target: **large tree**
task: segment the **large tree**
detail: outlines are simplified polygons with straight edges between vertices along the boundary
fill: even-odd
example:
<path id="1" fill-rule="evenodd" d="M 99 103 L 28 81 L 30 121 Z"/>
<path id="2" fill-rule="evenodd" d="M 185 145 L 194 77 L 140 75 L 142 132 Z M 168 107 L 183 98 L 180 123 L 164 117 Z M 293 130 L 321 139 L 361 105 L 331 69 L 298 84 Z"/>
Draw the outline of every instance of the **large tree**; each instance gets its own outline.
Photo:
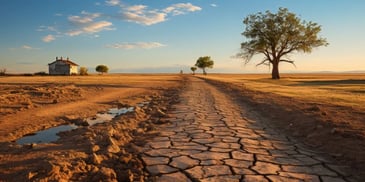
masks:
<path id="1" fill-rule="evenodd" d="M 206 72 L 206 68 L 213 68 L 214 63 L 213 59 L 212 61 L 210 56 L 205 56 L 203 57 L 199 57 L 197 61 L 196 62 L 195 66 L 202 69 L 203 70 L 203 74 L 205 75 L 207 74 Z"/>
<path id="2" fill-rule="evenodd" d="M 264 54 L 264 59 L 256 65 L 265 65 L 272 66 L 272 79 L 280 79 L 279 70 L 279 62 L 285 62 L 294 64 L 294 61 L 289 59 L 287 55 L 297 52 L 310 53 L 314 47 L 327 46 L 328 44 L 325 38 L 322 38 L 318 35 L 321 30 L 321 26 L 316 23 L 304 21 L 299 18 L 293 13 L 289 12 L 287 8 L 280 8 L 276 14 L 267 11 L 264 13 L 260 12 L 256 14 L 252 14 L 246 17 L 243 22 L 245 25 L 245 31 L 241 34 L 247 38 L 246 42 L 241 43 L 241 52 L 237 55 L 243 58 L 246 65 L 256 54 Z"/>

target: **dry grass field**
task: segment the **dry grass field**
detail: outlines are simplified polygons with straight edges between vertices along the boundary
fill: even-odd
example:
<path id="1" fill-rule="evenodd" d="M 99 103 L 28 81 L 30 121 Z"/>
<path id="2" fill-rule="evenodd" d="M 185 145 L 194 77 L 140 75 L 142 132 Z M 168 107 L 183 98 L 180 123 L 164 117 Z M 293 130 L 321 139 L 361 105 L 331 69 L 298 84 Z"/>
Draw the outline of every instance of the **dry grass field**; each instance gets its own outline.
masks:
<path id="1" fill-rule="evenodd" d="M 332 104 L 351 107 L 355 109 L 365 110 L 365 74 L 283 74 L 281 80 L 271 80 L 269 75 L 252 74 L 244 75 L 217 74 L 215 75 L 209 75 L 208 78 L 231 83 L 243 86 L 246 88 L 263 92 L 274 93 L 279 95 L 291 97 L 295 99 L 300 99 L 309 102 Z"/>
<path id="2" fill-rule="evenodd" d="M 327 123 L 335 124 L 338 129 L 353 134 L 365 136 L 365 74 L 283 74 L 281 80 L 271 80 L 268 75 L 254 74 L 240 74 L 233 75 L 227 74 L 214 74 L 206 76 L 206 78 L 230 84 L 242 90 L 247 90 L 255 92 L 251 97 L 258 102 L 268 102 L 272 105 L 282 105 L 283 110 L 290 111 L 292 107 L 296 107 L 303 111 L 307 111 L 307 113 L 319 113 L 324 121 Z M 276 111 L 268 111 L 272 113 Z"/>
<path id="3" fill-rule="evenodd" d="M 346 163 L 350 163 L 358 171 L 364 171 L 365 154 L 364 156 L 365 146 L 365 74 L 283 74 L 281 80 L 272 80 L 269 75 L 254 74 L 250 75 L 242 74 L 211 74 L 206 76 L 198 76 L 205 79 L 219 87 L 223 87 L 227 92 L 236 92 L 238 102 L 244 103 L 251 112 L 255 112 L 258 117 L 262 117 L 269 123 L 288 136 L 293 137 L 309 146 L 315 149 L 331 155 L 339 161 Z"/>

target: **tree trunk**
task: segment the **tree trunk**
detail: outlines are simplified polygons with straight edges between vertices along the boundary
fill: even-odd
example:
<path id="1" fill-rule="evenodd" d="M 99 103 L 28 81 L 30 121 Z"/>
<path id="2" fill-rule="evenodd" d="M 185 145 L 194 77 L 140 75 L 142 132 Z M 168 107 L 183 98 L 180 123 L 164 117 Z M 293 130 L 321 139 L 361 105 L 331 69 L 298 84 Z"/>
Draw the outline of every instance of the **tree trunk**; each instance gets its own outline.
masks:
<path id="1" fill-rule="evenodd" d="M 280 79 L 279 70 L 279 62 L 274 61 L 273 64 L 272 75 L 272 79 Z"/>
<path id="2" fill-rule="evenodd" d="M 206 70 L 205 72 L 205 68 L 203 68 L 203 74 L 206 75 L 207 75 Z"/>

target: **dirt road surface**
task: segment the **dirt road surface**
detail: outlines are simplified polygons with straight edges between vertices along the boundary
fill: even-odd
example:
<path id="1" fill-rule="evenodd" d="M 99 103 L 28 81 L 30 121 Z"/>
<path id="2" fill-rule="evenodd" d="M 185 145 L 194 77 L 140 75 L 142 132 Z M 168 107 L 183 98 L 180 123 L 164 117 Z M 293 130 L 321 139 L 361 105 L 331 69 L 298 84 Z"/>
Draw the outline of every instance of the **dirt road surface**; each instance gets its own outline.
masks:
<path id="1" fill-rule="evenodd" d="M 358 179 L 351 174 L 350 168 L 333 162 L 328 154 L 315 151 L 285 135 L 275 128 L 270 127 L 269 123 L 258 120 L 252 120 L 244 105 L 241 105 L 228 94 L 216 87 L 198 78 L 191 77 L 180 98 L 181 102 L 174 106 L 174 110 L 169 116 L 170 124 L 161 125 L 159 129 L 160 133 L 158 137 L 149 140 L 144 147 L 141 156 L 146 170 L 150 175 L 149 179 L 155 181 L 285 181 L 321 181 L 325 182 L 340 181 L 357 181 Z"/>
<path id="2" fill-rule="evenodd" d="M 74 84 L 49 88 L 41 86 L 26 87 L 9 85 L 4 87 L 2 93 L 10 94 L 6 107 L 1 107 L 4 111 L 0 118 L 0 181 L 166 181 L 285 181 L 352 182 L 365 180 L 363 160 L 364 143 L 361 137 L 349 135 L 344 136 L 330 132 L 333 125 L 325 124 L 314 115 L 306 115 L 291 107 L 286 98 L 268 96 L 257 91 L 242 90 L 231 85 L 192 76 L 175 76 L 161 77 L 156 82 L 143 80 L 144 77 L 135 76 L 139 81 L 129 85 L 122 86 L 118 83 L 101 87 L 83 87 Z M 72 124 L 112 107 L 127 106 L 134 106 L 134 112 L 116 117 L 111 121 L 91 126 L 79 125 L 77 129 L 60 133 L 60 139 L 52 143 L 20 145 L 14 141 L 24 135 L 61 124 Z M 296 122 L 305 124 L 300 129 L 305 130 L 304 140 L 286 127 L 293 128 L 287 118 L 296 118 Z M 31 90 L 30 103 L 15 110 L 7 106 L 15 105 L 11 98 L 22 98 Z M 278 108 L 272 116 L 265 115 L 265 101 L 270 108 L 274 108 L 281 104 L 282 108 L 290 108 L 290 110 Z M 56 97 L 64 96 L 60 102 L 53 102 L 53 92 Z M 302 110 L 305 106 L 295 100 L 290 100 Z M 40 99 L 46 99 L 46 104 L 35 99 L 40 95 Z M 42 94 L 34 94 L 36 89 L 42 89 Z M 317 139 L 321 145 L 310 145 Z M 64 93 L 57 95 L 59 89 Z M 256 98 L 260 96 L 260 104 Z M 111 75 L 110 80 L 116 80 Z M 312 135 L 318 132 L 322 135 Z M 322 144 L 328 140 L 327 145 Z M 321 147 L 330 145 L 334 147 Z M 147 103 L 139 106 L 139 103 Z"/>

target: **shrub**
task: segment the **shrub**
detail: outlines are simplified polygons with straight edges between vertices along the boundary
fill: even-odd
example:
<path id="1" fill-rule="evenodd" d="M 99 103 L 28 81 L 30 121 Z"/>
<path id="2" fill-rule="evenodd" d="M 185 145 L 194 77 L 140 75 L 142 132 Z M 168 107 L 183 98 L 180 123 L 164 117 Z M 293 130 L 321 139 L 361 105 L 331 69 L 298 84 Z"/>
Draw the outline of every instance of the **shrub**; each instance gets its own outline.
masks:
<path id="1" fill-rule="evenodd" d="M 79 75 L 88 75 L 88 69 L 85 67 L 80 67 L 79 73 L 81 74 Z"/>

